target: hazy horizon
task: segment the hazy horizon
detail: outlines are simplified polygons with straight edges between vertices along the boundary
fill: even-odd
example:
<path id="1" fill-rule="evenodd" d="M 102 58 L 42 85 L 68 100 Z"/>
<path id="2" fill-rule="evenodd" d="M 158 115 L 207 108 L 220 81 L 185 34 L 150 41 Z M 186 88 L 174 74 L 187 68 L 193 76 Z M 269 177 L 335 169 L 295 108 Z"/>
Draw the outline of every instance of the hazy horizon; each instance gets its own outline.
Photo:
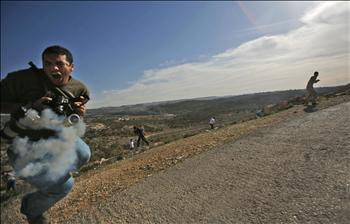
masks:
<path id="1" fill-rule="evenodd" d="M 269 93 L 277 92 L 292 91 L 304 91 L 306 95 L 306 88 L 301 88 L 303 89 L 286 89 L 282 90 L 266 91 L 249 93 L 234 95 L 213 96 L 200 97 L 192 98 L 187 98 L 172 100 L 157 101 L 147 102 L 135 104 L 131 104 L 115 106 L 106 106 L 95 108 L 89 108 L 92 109 L 96 109 L 111 108 L 115 107 L 134 106 L 138 105 L 155 104 L 160 104 L 170 102 L 184 101 L 191 100 L 199 100 L 209 98 L 220 98 L 233 97 L 237 97 L 241 96 L 258 94 Z M 316 87 L 315 90 L 323 88 L 329 88 L 345 86 L 350 85 L 350 82 L 345 84 L 333 86 L 328 86 Z"/>

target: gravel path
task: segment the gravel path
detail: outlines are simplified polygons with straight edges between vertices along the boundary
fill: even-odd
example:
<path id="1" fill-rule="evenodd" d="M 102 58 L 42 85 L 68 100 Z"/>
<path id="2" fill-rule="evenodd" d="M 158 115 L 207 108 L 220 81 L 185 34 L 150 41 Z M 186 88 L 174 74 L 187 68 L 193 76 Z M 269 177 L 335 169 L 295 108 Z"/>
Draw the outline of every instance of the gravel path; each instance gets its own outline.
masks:
<path id="1" fill-rule="evenodd" d="M 344 103 L 327 109 L 308 114 L 302 118 L 298 118 L 257 130 L 246 137 L 230 143 L 216 149 L 199 154 L 153 176 L 148 177 L 139 183 L 123 191 L 118 192 L 104 202 L 65 221 L 65 223 L 347 223 L 350 219 L 350 118 L 350 103 Z"/>
<path id="2" fill-rule="evenodd" d="M 76 178 L 76 183 L 72 192 L 49 211 L 53 223 L 209 223 L 349 223 L 350 215 L 350 96 L 342 96 L 321 101 L 316 112 L 306 114 L 303 106 L 296 106 L 285 111 L 265 117 L 206 132 L 137 154 L 133 158 L 101 166 L 97 169 L 89 171 Z M 25 223 L 23 216 L 19 212 L 21 195 L 5 203 L 1 208 L 1 223 Z"/>

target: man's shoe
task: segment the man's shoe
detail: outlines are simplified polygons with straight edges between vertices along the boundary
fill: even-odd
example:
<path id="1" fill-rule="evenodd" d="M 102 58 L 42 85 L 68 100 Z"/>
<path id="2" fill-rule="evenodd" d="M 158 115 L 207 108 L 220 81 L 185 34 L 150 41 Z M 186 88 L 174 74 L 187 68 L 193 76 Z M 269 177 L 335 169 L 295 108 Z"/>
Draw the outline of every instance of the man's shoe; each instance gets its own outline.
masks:
<path id="1" fill-rule="evenodd" d="M 47 213 L 43 213 L 45 214 L 42 214 L 34 218 L 27 219 L 29 224 L 48 224 L 50 223 L 48 214 Z"/>

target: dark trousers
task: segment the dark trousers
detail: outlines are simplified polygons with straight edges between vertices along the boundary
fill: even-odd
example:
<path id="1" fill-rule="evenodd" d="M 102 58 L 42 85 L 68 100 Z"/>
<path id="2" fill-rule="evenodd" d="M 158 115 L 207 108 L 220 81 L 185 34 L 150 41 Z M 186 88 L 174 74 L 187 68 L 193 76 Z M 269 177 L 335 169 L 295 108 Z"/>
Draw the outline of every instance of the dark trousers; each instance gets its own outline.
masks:
<path id="1" fill-rule="evenodd" d="M 7 191 L 9 191 L 11 189 L 15 191 L 16 181 L 14 180 L 11 180 L 7 181 Z"/>
<path id="2" fill-rule="evenodd" d="M 141 146 L 140 145 L 141 138 L 148 146 L 149 144 L 149 143 L 146 139 L 144 135 L 139 135 L 138 138 L 137 143 L 137 147 Z"/>

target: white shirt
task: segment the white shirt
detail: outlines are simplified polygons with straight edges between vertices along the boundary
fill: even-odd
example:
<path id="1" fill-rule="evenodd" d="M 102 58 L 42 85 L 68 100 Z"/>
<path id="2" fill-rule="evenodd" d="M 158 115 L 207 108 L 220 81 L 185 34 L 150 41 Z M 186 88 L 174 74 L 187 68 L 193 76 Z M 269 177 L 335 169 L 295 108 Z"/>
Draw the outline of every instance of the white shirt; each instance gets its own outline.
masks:
<path id="1" fill-rule="evenodd" d="M 133 149 L 134 147 L 134 141 L 130 141 L 130 148 Z"/>
<path id="2" fill-rule="evenodd" d="M 211 118 L 209 122 L 209 124 L 215 124 L 215 119 L 213 118 Z"/>

